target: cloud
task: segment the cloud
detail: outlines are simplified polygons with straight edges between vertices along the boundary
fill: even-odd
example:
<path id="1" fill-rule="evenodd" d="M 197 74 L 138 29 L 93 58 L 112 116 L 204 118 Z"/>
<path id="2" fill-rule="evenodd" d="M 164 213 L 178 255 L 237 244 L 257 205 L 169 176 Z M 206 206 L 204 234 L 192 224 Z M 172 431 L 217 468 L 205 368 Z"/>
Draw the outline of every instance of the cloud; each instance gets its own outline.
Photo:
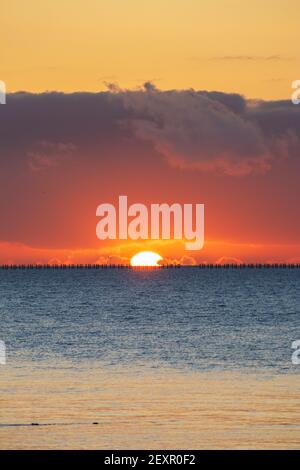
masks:
<path id="1" fill-rule="evenodd" d="M 264 173 L 270 170 L 274 157 L 287 154 L 290 148 L 300 149 L 300 115 L 292 107 L 290 102 L 247 102 L 241 95 L 216 92 L 199 92 L 192 90 L 174 91 L 159 91 L 152 85 L 147 83 L 142 91 L 119 91 L 126 108 L 132 112 L 130 123 L 137 137 L 152 142 L 158 152 L 164 156 L 170 165 L 179 168 L 221 173 L 233 176 L 241 176 L 253 173 Z"/>
<path id="2" fill-rule="evenodd" d="M 300 112 L 288 101 L 266 102 L 247 101 L 242 95 L 190 90 L 177 90 L 161 91 L 150 82 L 146 82 L 143 88 L 133 90 L 122 90 L 117 84 L 108 84 L 108 91 L 99 93 L 44 93 L 40 94 L 18 93 L 9 95 L 9 103 L 0 117 L 1 129 L 1 145 L 0 156 L 7 160 L 11 152 L 16 160 L 25 154 L 29 157 L 29 165 L 32 171 L 58 166 L 71 154 L 73 159 L 86 157 L 92 153 L 95 162 L 105 158 L 118 145 L 137 149 L 142 143 L 155 151 L 154 166 L 159 158 L 176 168 L 236 176 L 267 173 L 276 159 L 297 154 L 300 149 Z"/>
<path id="3" fill-rule="evenodd" d="M 33 145 L 32 149 L 28 151 L 28 164 L 30 168 L 33 172 L 57 166 L 66 161 L 70 158 L 75 149 L 74 145 L 70 143 L 58 142 L 51 142 L 41 141 L 43 142 L 38 142 Z"/>
<path id="4" fill-rule="evenodd" d="M 224 256 L 220 258 L 214 263 L 218 265 L 233 264 L 238 265 L 243 264 L 243 261 L 240 259 L 233 257 L 228 257 Z"/>
<path id="5" fill-rule="evenodd" d="M 150 140 L 160 154 L 165 156 L 169 164 L 175 167 L 208 171 L 215 171 L 231 175 L 241 175 L 253 172 L 263 172 L 268 169 L 270 157 L 269 153 L 265 147 L 260 130 L 251 122 L 245 119 L 236 113 L 217 97 L 190 91 L 177 91 L 163 92 L 150 90 L 150 92 L 132 93 L 130 92 L 123 97 L 129 110 L 133 110 L 140 116 L 133 121 L 133 127 L 138 138 Z"/>
<path id="6" fill-rule="evenodd" d="M 196 262 L 195 258 L 185 255 L 180 259 L 179 264 L 185 266 L 193 266 L 197 264 L 197 260 Z"/>
<path id="7" fill-rule="evenodd" d="M 63 264 L 64 264 L 60 259 L 56 258 L 52 258 L 48 260 L 47 264 L 51 266 L 59 266 Z M 38 263 L 41 264 L 43 263 Z"/>
<path id="8" fill-rule="evenodd" d="M 108 91 L 97 93 L 20 93 L 10 94 L 6 105 L 0 107 L 0 219 L 0 240 L 19 242 L 37 249 L 47 248 L 55 251 L 48 254 L 36 252 L 28 259 L 47 260 L 56 258 L 68 263 L 82 259 L 92 262 L 111 253 L 112 241 L 104 241 L 100 247 L 109 251 L 66 255 L 58 250 L 62 248 L 75 250 L 90 249 L 100 246 L 95 234 L 96 219 L 95 210 L 100 202 L 116 203 L 119 194 L 127 194 L 131 203 L 142 202 L 148 205 L 153 202 L 204 202 L 206 206 L 207 236 L 215 239 L 267 243 L 298 243 L 300 226 L 298 221 L 300 132 L 300 111 L 289 101 L 251 101 L 238 94 L 215 91 L 175 90 L 161 91 L 149 82 L 137 90 L 123 90 L 114 85 Z M 243 252 L 222 249 L 210 256 L 202 255 L 209 262 L 225 255 L 245 259 Z M 168 250 L 157 244 L 165 257 L 179 259 L 185 253 L 174 246 Z M 9 253 L 3 250 L 2 259 L 15 259 L 16 247 Z M 131 256 L 137 246 L 116 253 L 122 256 Z M 251 260 L 258 256 L 257 251 L 251 252 Z M 26 256 L 20 252 L 19 260 Z"/>
<path id="9" fill-rule="evenodd" d="M 129 265 L 130 261 L 131 260 L 127 257 L 124 257 L 116 255 L 110 255 L 108 256 L 100 256 L 95 262 L 95 264 L 104 265 Z"/>
<path id="10" fill-rule="evenodd" d="M 247 55 L 228 55 L 224 56 L 214 57 L 210 60 L 223 61 L 275 61 L 290 60 L 290 58 L 278 55 L 263 56 Z"/>

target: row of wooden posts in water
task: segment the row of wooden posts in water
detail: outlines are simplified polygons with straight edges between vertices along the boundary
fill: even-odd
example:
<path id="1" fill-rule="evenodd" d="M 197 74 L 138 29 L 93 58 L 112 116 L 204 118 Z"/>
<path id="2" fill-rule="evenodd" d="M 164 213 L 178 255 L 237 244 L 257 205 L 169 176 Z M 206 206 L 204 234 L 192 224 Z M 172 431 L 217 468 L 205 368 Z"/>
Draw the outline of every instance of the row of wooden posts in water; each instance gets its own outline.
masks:
<path id="1" fill-rule="evenodd" d="M 189 265 L 189 266 L 177 264 L 166 264 L 153 267 L 153 266 L 133 266 L 125 264 L 10 264 L 6 264 L 0 265 L 0 269 L 12 270 L 41 269 L 57 269 L 61 270 L 76 269 L 127 269 L 138 270 L 161 269 L 195 268 L 202 269 L 241 269 L 248 268 L 252 269 L 273 268 L 291 269 L 300 268 L 300 263 L 262 263 L 226 264 L 209 264 L 205 263 L 201 264 Z"/>

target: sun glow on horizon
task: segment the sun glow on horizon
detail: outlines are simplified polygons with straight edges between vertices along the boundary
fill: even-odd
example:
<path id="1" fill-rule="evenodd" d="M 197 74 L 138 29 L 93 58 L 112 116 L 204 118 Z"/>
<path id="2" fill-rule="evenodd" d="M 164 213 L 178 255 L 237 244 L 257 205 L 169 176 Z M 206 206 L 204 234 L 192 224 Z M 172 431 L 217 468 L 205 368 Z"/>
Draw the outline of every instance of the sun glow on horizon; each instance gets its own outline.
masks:
<path id="1" fill-rule="evenodd" d="M 154 252 L 149 251 L 145 251 L 143 252 L 138 253 L 131 258 L 130 262 L 131 266 L 141 267 L 145 266 L 146 267 L 157 267 L 161 266 L 157 263 L 163 259 L 160 255 Z"/>

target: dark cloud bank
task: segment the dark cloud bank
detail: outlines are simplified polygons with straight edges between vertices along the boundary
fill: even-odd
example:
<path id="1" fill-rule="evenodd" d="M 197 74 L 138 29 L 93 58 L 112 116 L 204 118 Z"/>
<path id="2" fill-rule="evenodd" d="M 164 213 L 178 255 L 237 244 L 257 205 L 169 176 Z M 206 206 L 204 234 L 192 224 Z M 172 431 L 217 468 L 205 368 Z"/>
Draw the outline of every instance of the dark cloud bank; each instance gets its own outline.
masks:
<path id="1" fill-rule="evenodd" d="M 12 160 L 20 160 L 30 171 L 37 171 L 65 163 L 71 165 L 73 155 L 87 155 L 92 148 L 94 157 L 105 158 L 101 152 L 97 153 L 94 149 L 112 146 L 117 143 L 134 145 L 143 142 L 155 149 L 155 155 L 164 160 L 172 167 L 209 172 L 232 176 L 268 173 L 276 159 L 296 158 L 300 153 L 300 110 L 289 101 L 262 102 L 248 101 L 238 94 L 187 90 L 159 91 L 150 83 L 146 83 L 142 89 L 133 91 L 122 90 L 112 84 L 107 92 L 66 94 L 57 92 L 34 94 L 22 92 L 8 95 L 7 105 L 0 107 L 0 156 L 2 165 L 13 164 Z"/>
<path id="2" fill-rule="evenodd" d="M 119 194 L 127 194 L 131 202 L 204 202 L 206 206 L 206 237 L 214 239 L 260 242 L 298 243 L 300 234 L 299 214 L 300 130 L 300 108 L 288 101 L 260 102 L 248 101 L 238 94 L 187 90 L 159 91 L 149 82 L 141 90 L 129 91 L 110 85 L 107 92 L 67 94 L 56 92 L 38 94 L 18 93 L 8 95 L 7 104 L 0 107 L 0 240 L 18 242 L 37 247 L 96 247 L 98 242 L 95 235 L 97 205 L 102 202 L 116 202 Z"/>

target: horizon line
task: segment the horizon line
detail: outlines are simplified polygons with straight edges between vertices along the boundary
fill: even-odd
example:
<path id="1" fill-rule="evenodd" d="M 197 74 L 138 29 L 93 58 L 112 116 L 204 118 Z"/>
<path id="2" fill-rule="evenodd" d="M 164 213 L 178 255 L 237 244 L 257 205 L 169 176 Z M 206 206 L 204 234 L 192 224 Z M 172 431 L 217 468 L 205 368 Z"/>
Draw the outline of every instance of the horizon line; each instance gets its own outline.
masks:
<path id="1" fill-rule="evenodd" d="M 300 263 L 226 263 L 222 264 L 214 263 L 200 263 L 192 265 L 185 265 L 177 263 L 178 264 L 173 263 L 155 266 L 132 266 L 129 264 L 98 264 L 88 263 L 66 264 L 50 264 L 46 263 L 42 264 L 26 263 L 20 263 L 16 264 L 0 264 L 0 269 L 150 269 L 186 268 L 237 268 L 235 269 L 244 268 L 291 268 L 289 269 L 300 268 Z"/>

